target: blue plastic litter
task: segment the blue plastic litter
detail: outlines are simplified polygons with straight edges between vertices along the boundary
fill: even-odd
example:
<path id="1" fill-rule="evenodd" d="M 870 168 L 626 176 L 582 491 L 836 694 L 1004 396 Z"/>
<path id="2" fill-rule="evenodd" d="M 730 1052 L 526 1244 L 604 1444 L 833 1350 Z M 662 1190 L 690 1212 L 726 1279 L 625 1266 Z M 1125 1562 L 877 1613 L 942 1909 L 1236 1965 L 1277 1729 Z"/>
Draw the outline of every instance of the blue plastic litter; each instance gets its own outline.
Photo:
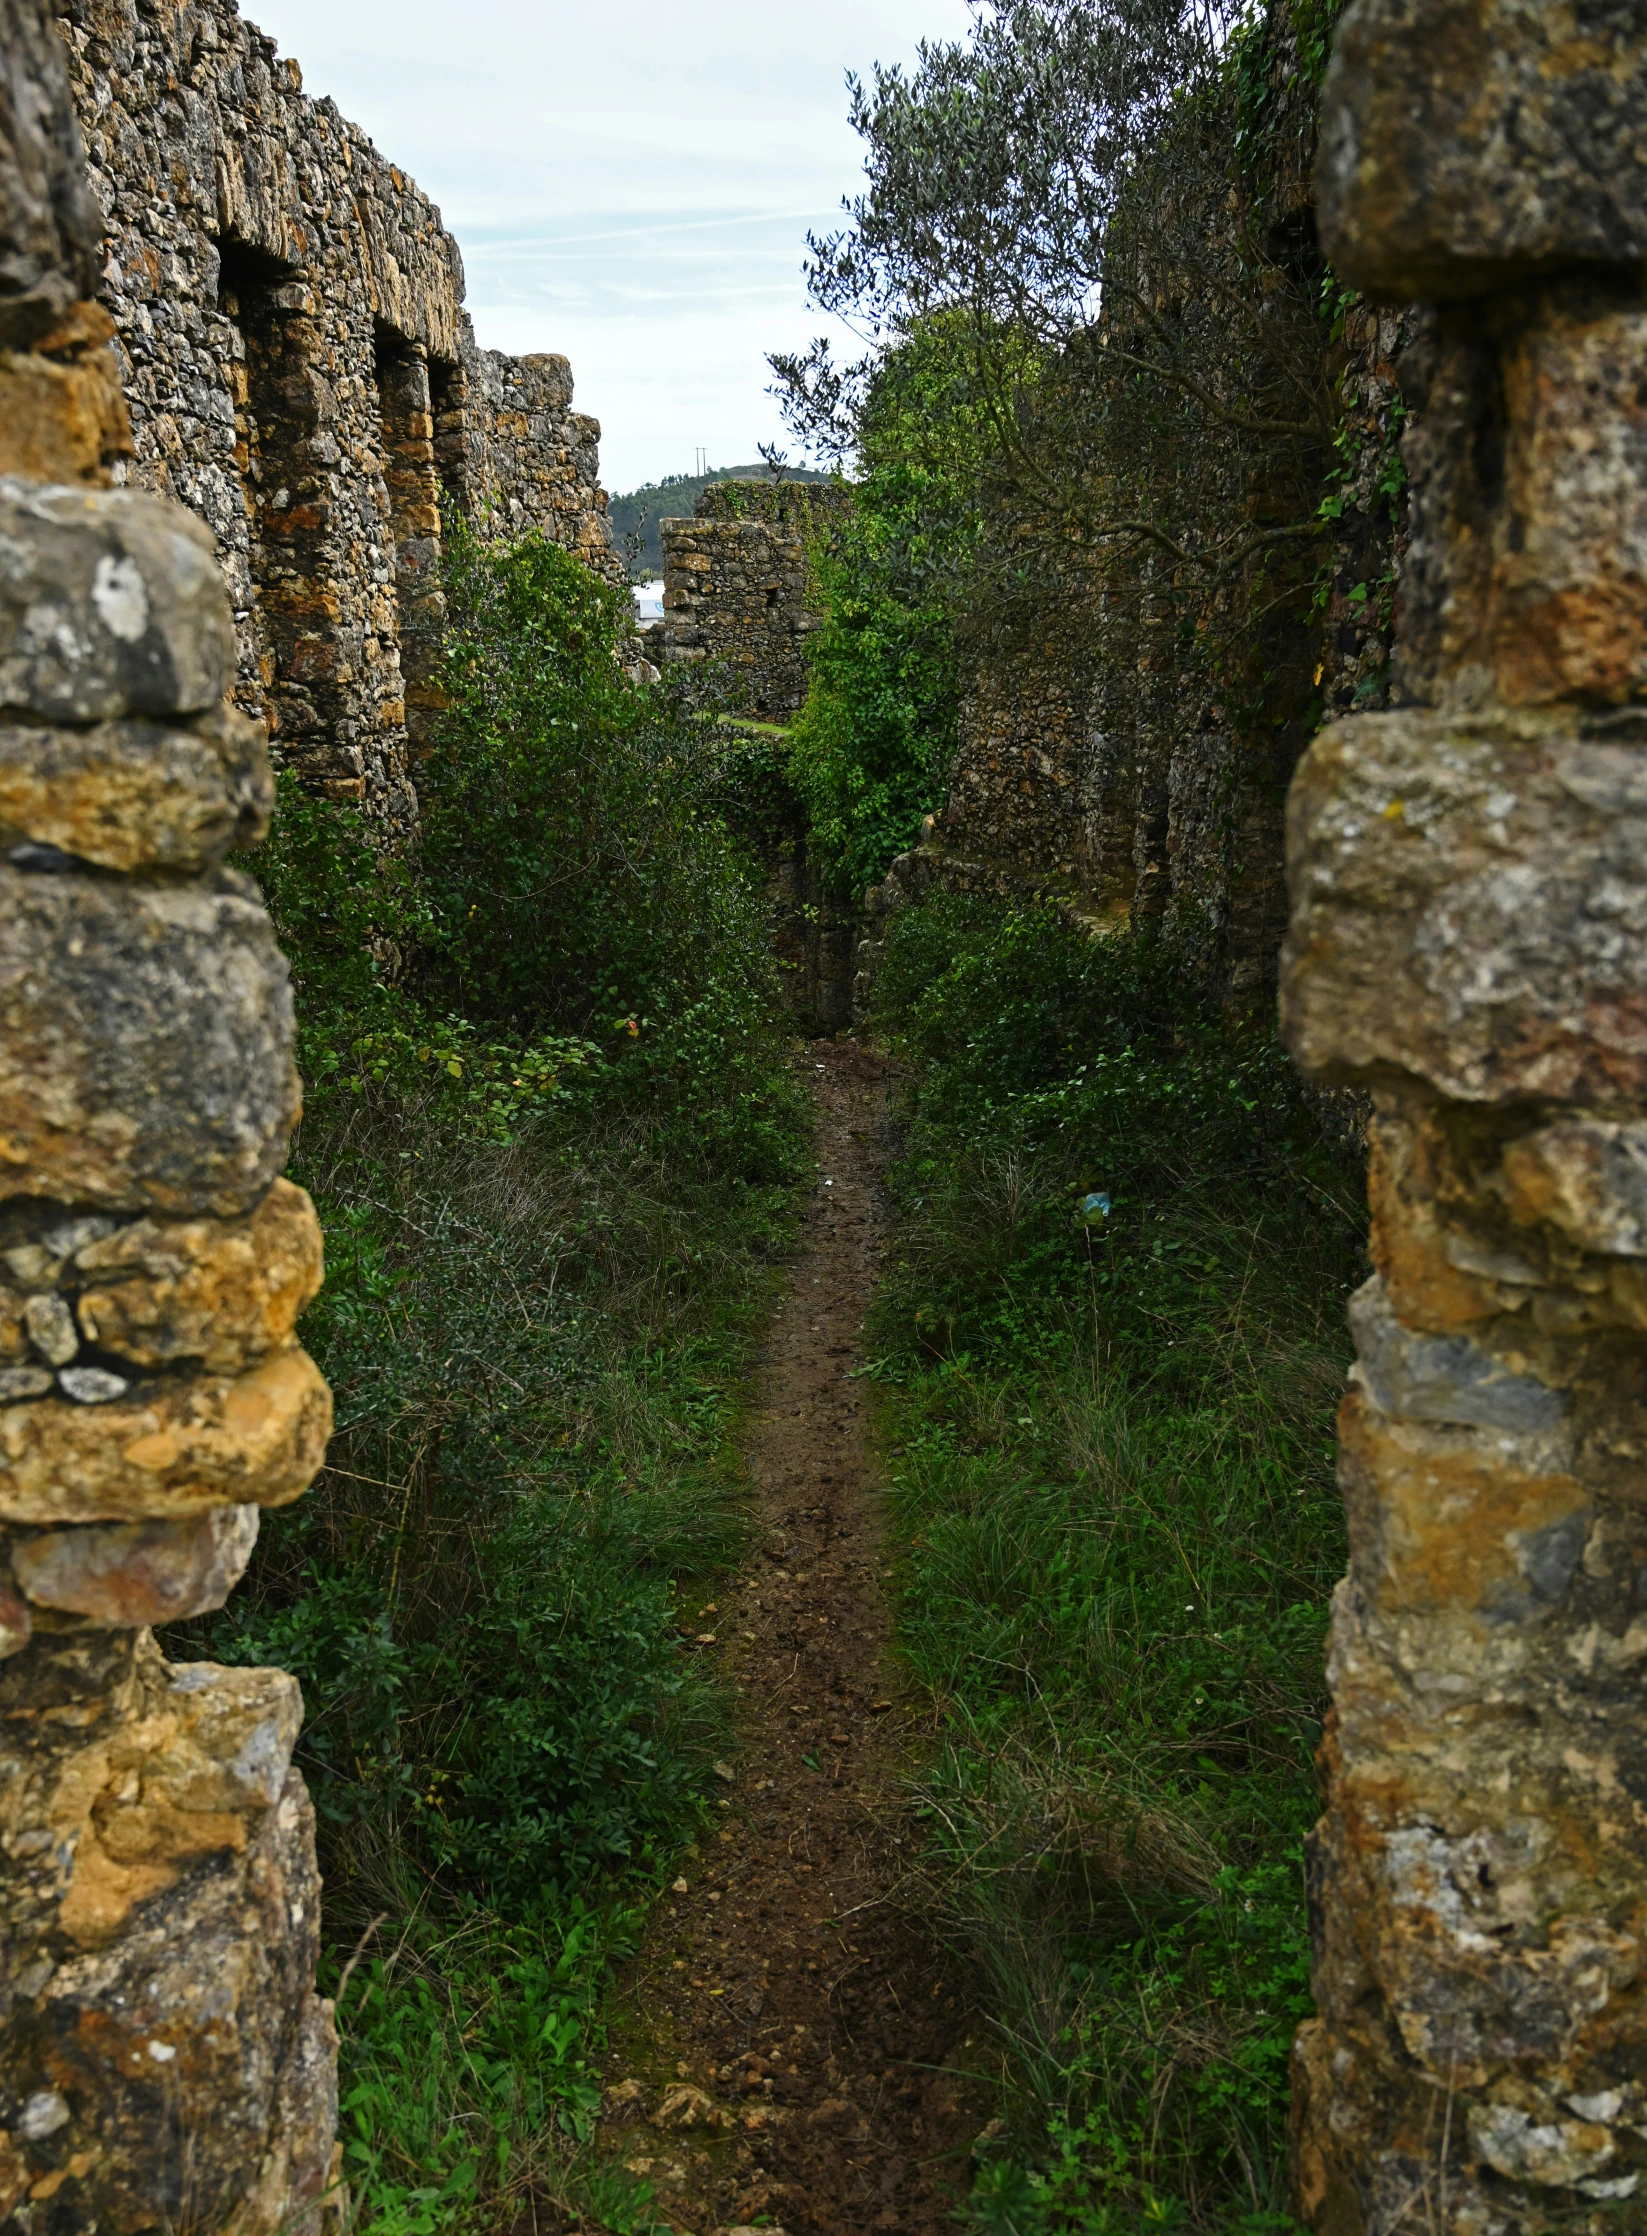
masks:
<path id="1" fill-rule="evenodd" d="M 1084 1222 L 1095 1223 L 1108 1217 L 1112 1207 L 1112 1199 L 1108 1193 L 1093 1193 L 1084 1198 L 1078 1208 L 1077 1215 Z"/>

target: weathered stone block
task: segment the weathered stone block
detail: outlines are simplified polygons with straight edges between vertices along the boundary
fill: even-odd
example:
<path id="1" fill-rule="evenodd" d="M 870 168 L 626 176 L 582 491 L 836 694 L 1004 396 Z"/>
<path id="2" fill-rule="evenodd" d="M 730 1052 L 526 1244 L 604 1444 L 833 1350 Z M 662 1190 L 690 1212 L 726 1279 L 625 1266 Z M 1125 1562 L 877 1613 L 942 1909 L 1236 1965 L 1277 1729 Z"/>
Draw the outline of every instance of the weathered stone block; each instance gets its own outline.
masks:
<path id="1" fill-rule="evenodd" d="M 1381 1412 L 1407 1420 L 1505 1430 L 1517 1435 L 1558 1429 L 1569 1408 L 1564 1394 L 1527 1375 L 1513 1372 L 1467 1336 L 1417 1333 L 1403 1326 L 1391 1309 L 1382 1276 L 1376 1274 L 1352 1298 L 1349 1315 L 1364 1386 Z"/>
<path id="2" fill-rule="evenodd" d="M 1495 665 L 1500 693 L 1511 704 L 1536 704 L 1569 697 L 1621 701 L 1647 692 L 1647 386 L 1647 311 L 1636 301 L 1617 302 L 1596 290 L 1567 289 L 1552 297 L 1506 346 L 1503 360 L 1504 402 L 1508 431 L 1501 543 L 1492 586 Z M 1647 106 L 1647 78 L 1637 96 Z"/>
<path id="3" fill-rule="evenodd" d="M 262 841 L 273 806 L 273 786 L 263 729 L 226 707 L 201 716 L 187 728 L 112 721 L 81 730 L 14 725 L 0 726 L 0 853 L 24 841 L 48 845 L 99 867 L 124 873 L 154 868 L 193 875 L 214 868 L 230 848 L 250 848 Z"/>
<path id="4" fill-rule="evenodd" d="M 1647 1122 L 1621 1122 L 1575 1117 L 1542 1128 L 1510 1144 L 1503 1155 L 1511 1215 L 1528 1225 L 1546 1221 L 1587 1251 L 1610 1256 L 1647 1257 Z"/>
<path id="5" fill-rule="evenodd" d="M 27 352 L 0 351 L 0 475 L 58 484 L 102 485 L 111 461 L 131 455 L 131 429 L 115 355 L 109 344 L 113 324 L 97 305 L 80 305 L 82 327 L 101 328 L 101 338 L 70 347 L 61 359 Z"/>
<path id="6" fill-rule="evenodd" d="M 235 675 L 233 620 L 210 531 L 191 515 L 158 499 L 132 491 L 81 491 L 0 480 L 0 706 L 56 722 L 89 723 L 124 717 L 204 712 L 219 705 Z"/>
<path id="7" fill-rule="evenodd" d="M 31 1604 L 80 1616 L 108 1627 L 140 1627 L 177 1621 L 220 1608 L 241 1578 L 256 1542 L 260 1512 L 256 1505 L 219 1508 L 188 1520 L 85 1527 L 18 1539 L 12 1546 L 12 1571 Z"/>
<path id="8" fill-rule="evenodd" d="M 0 868 L 0 1196 L 41 1196 L 107 1206 L 237 1214 L 261 1197 L 281 1170 L 299 1107 L 288 971 L 265 913 L 240 880 L 202 886 L 132 886 L 76 874 L 51 875 Z"/>
<path id="9" fill-rule="evenodd" d="M 1510 1114 L 1487 1131 L 1434 1104 L 1419 1114 L 1383 1107 L 1369 1129 L 1372 1253 L 1396 1319 L 1430 1337 L 1474 1330 L 1496 1352 L 1512 1351 L 1537 1361 L 1527 1371 L 1623 1389 L 1617 1361 L 1581 1363 L 1588 1340 L 1611 1329 L 1647 1330 L 1647 1247 L 1647 1228 L 1638 1229 L 1638 1215 L 1647 1219 L 1647 1192 L 1636 1178 L 1638 1127 L 1581 1117 L 1525 1132 Z"/>
<path id="10" fill-rule="evenodd" d="M 80 1406 L 49 1398 L 0 1409 L 0 1521 L 45 1524 L 184 1518 L 226 1505 L 280 1506 L 302 1495 L 323 1462 L 332 1419 L 330 1392 L 314 1364 L 302 1350 L 288 1348 L 239 1377 L 205 1375 L 158 1380 L 108 1404 Z"/>
<path id="11" fill-rule="evenodd" d="M 156 2226 L 230 2227 L 243 2236 L 317 2236 L 317 2206 L 329 2179 L 336 2108 L 331 2010 L 311 1994 L 320 1914 L 311 1811 L 289 1759 L 302 1714 L 296 1683 L 279 1672 L 164 1664 L 150 1639 L 88 1633 L 38 1646 L 27 1677 L 14 1675 L 0 1745 L 0 1842 L 9 1861 L 0 1900 L 0 1966 L 10 2019 L 0 2047 L 0 2097 L 11 2114 L 0 2148 L 0 2198 L 56 2199 L 53 2226 Z M 17 1714 L 16 1690 L 56 1714 Z"/>
<path id="12" fill-rule="evenodd" d="M 1292 919 L 1282 967 L 1282 1027 L 1301 1068 L 1320 1079 L 1363 1082 L 1406 1075 L 1460 1100 L 1495 1104 L 1520 1099 L 1595 1101 L 1647 1093 L 1647 763 L 1632 739 L 1582 732 L 1577 715 L 1465 717 L 1401 713 L 1342 721 L 1323 733 L 1301 763 L 1290 794 L 1288 853 Z"/>
<path id="13" fill-rule="evenodd" d="M 306 1192 L 280 1179 L 253 1213 L 236 1222 L 142 1220 L 89 1243 L 76 1254 L 63 1278 L 87 1280 L 76 1309 L 85 1340 L 141 1366 L 156 1367 L 195 1358 L 214 1370 L 232 1370 L 288 1342 L 300 1314 L 319 1292 L 323 1277 L 323 1245 L 319 1223 Z"/>
<path id="14" fill-rule="evenodd" d="M 1601 2103 L 1611 2074 L 1628 2074 L 1640 2044 L 1633 2004 L 1644 1952 L 1632 1918 L 1611 1919 L 1594 1895 L 1563 1825 L 1535 1813 L 1551 1797 L 1535 1792 L 1484 1811 L 1470 1799 L 1447 1797 L 1441 1747 L 1428 1786 L 1404 1785 L 1399 1759 L 1378 1770 L 1343 1764 L 1342 1800 L 1316 1840 L 1317 1891 L 1336 1918 L 1332 1941 L 1316 1969 L 1317 1991 L 1334 2034 L 1374 2053 L 1365 2067 L 1351 2054 L 1334 2061 L 1343 2111 L 1331 2124 L 1362 2147 L 1400 2127 L 1398 2091 L 1411 2087 L 1419 2116 L 1432 2087 L 1458 2092 L 1461 2132 L 1472 2109 L 1467 2093 L 1510 2081 L 1502 2097 L 1549 2121 L 1612 2124 L 1629 2100 Z M 1626 2127 L 1614 2141 L 1640 2163 L 1642 2154 Z M 1615 1845 L 1611 1859 L 1618 1893 L 1628 1860 Z M 1484 1766 L 1461 1755 L 1454 1775 Z M 1428 2156 L 1437 2165 L 1439 2136 L 1430 2134 Z M 1447 2221 L 1450 2231 L 1493 2224 Z"/>
<path id="15" fill-rule="evenodd" d="M 32 1950 L 63 1931 L 82 1946 L 97 1946 L 117 1933 L 134 1906 L 175 1882 L 187 1861 L 222 1851 L 244 1855 L 263 1816 L 281 1797 L 302 1715 L 296 1680 L 279 1671 L 165 1664 L 148 1632 L 82 1629 L 38 1635 L 30 1659 L 0 1669 L 0 1696 L 5 1702 L 0 1842 L 11 1866 L 0 1894 L 0 1956 L 8 1985 L 17 1983 Z"/>
<path id="16" fill-rule="evenodd" d="M 1637 265 L 1647 257 L 1647 149 L 1640 123 L 1647 106 L 1647 24 L 1634 0 L 1356 0 L 1339 25 L 1324 95 L 1317 183 L 1323 244 L 1336 269 L 1353 285 L 1399 300 L 1437 300 L 1503 290 L 1535 275 L 1579 264 Z"/>
<path id="17" fill-rule="evenodd" d="M 1351 1530 L 1353 1576 L 1363 1603 L 1395 1620 L 1429 1612 L 1444 1614 L 1455 1624 L 1452 1652 L 1489 1631 L 1542 1621 L 1567 1593 L 1584 1554 L 1594 1502 L 1572 1475 L 1572 1452 L 1559 1441 L 1473 1434 L 1452 1424 L 1396 1419 L 1353 1391 L 1340 1411 L 1340 1480 Z"/>
<path id="18" fill-rule="evenodd" d="M 27 351 L 58 323 L 68 306 L 95 288 L 102 228 L 86 177 L 84 155 L 69 96 L 66 56 L 49 15 L 24 0 L 5 0 L 0 9 L 0 272 L 3 276 L 4 311 L 0 313 L 0 348 Z"/>
<path id="19" fill-rule="evenodd" d="M 335 2037 L 330 2008 L 308 1992 L 317 1946 L 319 1883 L 314 1869 L 312 1811 L 295 1775 L 246 1855 L 221 1855 L 149 1898 L 131 1918 L 130 1937 L 72 1955 L 53 1972 L 35 2005 L 35 2071 L 54 2079 L 73 2117 L 47 2137 L 17 2140 L 32 2190 L 47 2182 L 80 2227 L 138 2227 L 157 2200 L 170 2205 L 176 2227 L 233 2229 L 236 2236 L 311 2236 L 328 2182 L 336 2120 Z M 178 2148 L 179 2094 L 186 2087 L 187 2150 Z"/>

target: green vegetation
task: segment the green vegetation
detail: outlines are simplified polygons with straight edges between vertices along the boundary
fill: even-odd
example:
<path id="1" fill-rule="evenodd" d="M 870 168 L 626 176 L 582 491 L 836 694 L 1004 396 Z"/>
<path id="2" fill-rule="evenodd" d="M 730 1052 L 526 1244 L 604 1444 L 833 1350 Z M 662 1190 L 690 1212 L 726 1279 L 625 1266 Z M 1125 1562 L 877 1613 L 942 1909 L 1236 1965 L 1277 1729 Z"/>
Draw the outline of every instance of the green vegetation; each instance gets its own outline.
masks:
<path id="1" fill-rule="evenodd" d="M 381 864 L 357 815 L 285 788 L 271 843 L 256 860 L 296 974 L 308 1105 L 291 1169 L 315 1193 L 328 1237 L 328 1283 L 303 1332 L 337 1392 L 338 1430 L 320 1483 L 295 1509 L 268 1518 L 247 1588 L 172 1648 L 289 1667 L 302 1679 L 309 1714 L 299 1758 L 316 1800 L 327 1894 L 323 1979 L 341 1992 L 345 2168 L 364 2205 L 362 2226 L 393 2236 L 508 2225 L 511 2197 L 578 2198 L 611 2230 L 649 2226 L 644 2192 L 588 2191 L 601 1980 L 664 1861 L 699 1822 L 708 1767 L 726 1742 L 720 1700 L 678 1627 L 679 1588 L 732 1556 L 741 1526 L 727 1463 L 748 1333 L 786 1233 L 803 1137 L 754 883 L 712 804 L 721 776 L 717 732 L 625 680 L 613 657 L 623 598 L 540 538 L 492 552 L 456 535 L 449 575 L 448 722 L 423 779 L 425 836 L 415 867 Z"/>
<path id="2" fill-rule="evenodd" d="M 1331 1418 L 1344 1375 L 1344 1297 L 1363 1271 L 1357 1164 L 1266 1030 L 1236 1027 L 1198 1002 L 1164 950 L 1130 940 L 1096 941 L 1055 916 L 940 898 L 897 919 L 879 986 L 885 1021 L 910 1068 L 908 1148 L 896 1178 L 906 1216 L 876 1321 L 903 1554 L 900 1637 L 914 1674 L 931 1689 L 943 1736 L 920 1781 L 930 1913 L 973 1962 L 1000 2051 L 1009 2122 L 976 2187 L 972 2219 L 1002 2236 L 1120 2236 L 1147 2225 L 1252 2232 L 1285 2228 L 1283 2170 L 1289 2039 L 1309 2007 L 1300 1842 L 1315 1813 L 1325 1600 L 1344 1563 Z"/>
<path id="3" fill-rule="evenodd" d="M 856 439 L 860 469 L 852 511 L 813 556 L 825 619 L 812 644 L 809 697 L 791 731 L 790 780 L 804 805 L 814 857 L 825 874 L 854 894 L 882 876 L 896 855 L 917 841 L 922 818 L 940 803 L 955 746 L 963 664 L 958 637 L 982 525 L 979 492 L 990 429 L 945 320 L 923 326 L 882 358 L 867 383 Z"/>

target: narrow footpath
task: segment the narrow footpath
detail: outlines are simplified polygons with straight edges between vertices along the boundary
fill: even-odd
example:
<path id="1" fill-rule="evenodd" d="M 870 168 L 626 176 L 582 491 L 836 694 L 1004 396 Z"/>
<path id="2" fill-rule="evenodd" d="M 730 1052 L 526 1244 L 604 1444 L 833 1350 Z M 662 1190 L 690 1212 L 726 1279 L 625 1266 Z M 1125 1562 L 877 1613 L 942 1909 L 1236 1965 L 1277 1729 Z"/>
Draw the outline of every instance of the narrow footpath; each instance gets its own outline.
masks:
<path id="1" fill-rule="evenodd" d="M 948 2230 L 970 2177 L 970 2147 L 988 2110 L 981 2090 L 958 2076 L 978 2029 L 956 1970 L 922 1933 L 896 1895 L 914 1846 L 899 1776 L 919 1735 L 890 1654 L 882 1520 L 860 1382 L 863 1322 L 884 1243 L 889 1091 L 882 1062 L 854 1042 L 828 1041 L 809 1052 L 819 1109 L 819 1174 L 785 1295 L 773 1318 L 746 1447 L 756 1518 L 748 1561 L 701 1610 L 703 1638 L 743 1697 L 739 1748 L 716 1817 L 656 1915 L 619 2025 L 600 2148 L 655 2185 L 659 2217 L 696 2236 L 761 2222 L 796 2236 Z"/>

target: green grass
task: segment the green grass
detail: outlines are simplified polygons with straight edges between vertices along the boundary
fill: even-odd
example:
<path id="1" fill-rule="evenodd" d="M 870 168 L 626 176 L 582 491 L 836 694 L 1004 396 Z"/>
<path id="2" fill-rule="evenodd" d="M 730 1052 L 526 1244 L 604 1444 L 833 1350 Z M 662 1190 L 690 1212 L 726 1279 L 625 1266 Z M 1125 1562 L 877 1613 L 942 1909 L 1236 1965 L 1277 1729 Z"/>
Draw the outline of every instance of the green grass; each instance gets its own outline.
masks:
<path id="1" fill-rule="evenodd" d="M 899 1641 L 937 1709 L 942 1737 L 921 1781 L 927 1907 L 973 1963 L 999 2049 L 1006 2124 L 969 2208 L 980 2227 L 1007 2232 L 1285 2228 L 1284 2140 L 1289 2038 L 1309 2006 L 1300 1843 L 1315 1814 L 1325 1601 L 1344 1563 L 1331 1424 L 1347 1353 L 1342 1310 L 1362 1257 L 1356 1167 L 1266 1034 L 1204 1013 L 1164 956 L 987 904 L 935 901 L 897 920 L 880 991 L 886 1022 L 909 1065 L 902 1235 L 878 1310 L 879 1359 L 901 1546 Z"/>

